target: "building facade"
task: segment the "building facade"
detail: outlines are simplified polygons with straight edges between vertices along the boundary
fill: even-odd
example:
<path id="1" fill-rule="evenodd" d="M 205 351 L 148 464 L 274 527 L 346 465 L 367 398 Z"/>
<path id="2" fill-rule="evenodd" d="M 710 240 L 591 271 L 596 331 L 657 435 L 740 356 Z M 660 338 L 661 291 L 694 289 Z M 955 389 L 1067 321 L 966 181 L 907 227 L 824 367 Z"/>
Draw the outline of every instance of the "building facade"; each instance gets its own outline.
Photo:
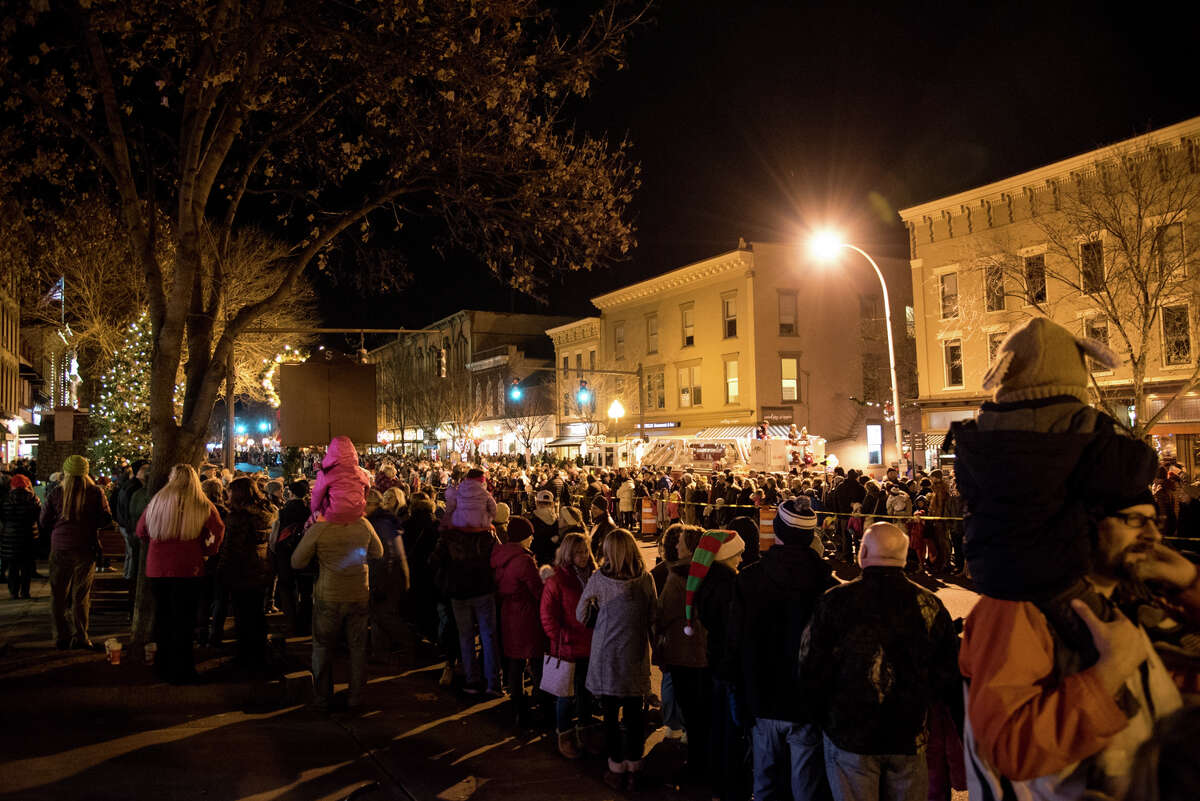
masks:
<path id="1" fill-rule="evenodd" d="M 18 458 L 20 425 L 28 421 L 22 419 L 23 395 L 23 383 L 21 378 L 20 333 L 20 312 L 16 297 L 16 275 L 12 273 L 0 276 L 0 462 L 7 462 Z"/>
<path id="2" fill-rule="evenodd" d="M 767 243 L 742 243 L 742 247 L 591 299 L 601 314 L 547 331 L 554 343 L 560 430 L 566 440 L 601 431 L 619 435 L 749 437 L 758 423 L 766 420 L 780 436 L 793 423 L 828 441 L 827 449 L 848 464 L 881 466 L 897 459 L 886 417 L 890 388 L 882 302 L 877 281 L 864 264 L 829 268 L 811 263 L 797 246 Z M 890 283 L 894 309 L 905 309 L 906 282 Z M 606 412 L 614 399 L 621 401 L 626 417 L 610 421 Z M 586 380 L 592 396 L 589 404 L 579 404 L 580 382 Z M 892 321 L 903 346 L 903 316 Z M 641 368 L 640 390 L 636 375 L 607 375 L 603 372 L 634 373 Z"/>
<path id="3" fill-rule="evenodd" d="M 1148 421 L 1176 392 L 1186 392 L 1196 376 L 1197 293 L 1200 284 L 1194 259 L 1196 201 L 1200 199 L 1200 117 L 899 212 L 909 232 L 920 409 L 925 432 L 944 432 L 952 421 L 972 417 L 980 403 L 991 396 L 982 389 L 983 378 L 1008 330 L 1031 316 L 1046 315 L 1078 335 L 1102 340 L 1123 359 L 1117 369 L 1093 372 L 1095 400 L 1124 422 Z M 1193 465 L 1200 426 L 1200 397 L 1185 393 L 1152 428 L 1160 443 Z M 1144 358 L 1145 392 L 1139 401 L 1131 360 L 1135 354 Z"/>

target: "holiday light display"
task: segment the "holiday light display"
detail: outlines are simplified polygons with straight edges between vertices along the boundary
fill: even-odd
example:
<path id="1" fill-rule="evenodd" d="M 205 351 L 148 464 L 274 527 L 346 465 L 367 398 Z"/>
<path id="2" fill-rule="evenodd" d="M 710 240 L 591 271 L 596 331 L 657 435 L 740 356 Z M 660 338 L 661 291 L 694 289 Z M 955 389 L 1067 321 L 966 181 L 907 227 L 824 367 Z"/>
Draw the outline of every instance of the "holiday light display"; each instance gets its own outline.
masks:
<path id="1" fill-rule="evenodd" d="M 281 402 L 274 384 L 274 378 L 280 364 L 304 363 L 308 358 L 308 352 L 285 345 L 283 353 L 277 354 L 272 360 L 264 359 L 264 367 L 260 377 L 260 381 L 265 393 L 268 403 L 274 408 L 278 408 Z"/>

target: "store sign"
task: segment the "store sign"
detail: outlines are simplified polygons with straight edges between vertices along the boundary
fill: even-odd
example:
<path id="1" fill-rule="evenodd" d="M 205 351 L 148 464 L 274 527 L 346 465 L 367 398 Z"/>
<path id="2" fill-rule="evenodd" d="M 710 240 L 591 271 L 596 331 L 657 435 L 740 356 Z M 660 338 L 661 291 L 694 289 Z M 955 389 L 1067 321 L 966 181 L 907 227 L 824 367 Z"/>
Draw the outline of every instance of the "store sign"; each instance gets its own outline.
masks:
<path id="1" fill-rule="evenodd" d="M 640 428 L 647 429 L 662 429 L 677 428 L 681 426 L 681 421 L 670 421 L 668 422 L 652 422 L 641 424 Z"/>
<path id="2" fill-rule="evenodd" d="M 790 425 L 795 422 L 794 417 L 794 409 L 789 406 L 773 407 L 763 406 L 761 419 L 771 425 Z"/>
<path id="3" fill-rule="evenodd" d="M 689 442 L 688 447 L 691 453 L 691 461 L 696 462 L 716 462 L 724 458 L 726 451 L 726 446 L 721 443 Z"/>

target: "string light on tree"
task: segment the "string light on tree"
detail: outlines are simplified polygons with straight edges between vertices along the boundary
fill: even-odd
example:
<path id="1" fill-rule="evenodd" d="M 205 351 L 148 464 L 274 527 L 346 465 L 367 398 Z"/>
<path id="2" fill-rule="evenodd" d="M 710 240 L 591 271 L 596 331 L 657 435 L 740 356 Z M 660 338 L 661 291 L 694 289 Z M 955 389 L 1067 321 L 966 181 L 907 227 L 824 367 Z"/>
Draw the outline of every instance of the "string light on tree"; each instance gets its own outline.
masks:
<path id="1" fill-rule="evenodd" d="M 274 384 L 274 378 L 281 364 L 303 363 L 309 358 L 309 352 L 285 344 L 284 351 L 278 354 L 272 359 L 264 359 L 264 367 L 259 379 L 266 395 L 268 403 L 274 408 L 278 408 L 281 402 Z"/>
<path id="2" fill-rule="evenodd" d="M 96 432 L 92 445 L 92 458 L 104 472 L 112 472 L 123 462 L 150 455 L 152 447 L 149 425 L 150 373 L 153 343 L 148 316 L 144 314 L 129 326 L 124 344 L 116 350 L 100 380 L 98 400 L 91 412 Z"/>

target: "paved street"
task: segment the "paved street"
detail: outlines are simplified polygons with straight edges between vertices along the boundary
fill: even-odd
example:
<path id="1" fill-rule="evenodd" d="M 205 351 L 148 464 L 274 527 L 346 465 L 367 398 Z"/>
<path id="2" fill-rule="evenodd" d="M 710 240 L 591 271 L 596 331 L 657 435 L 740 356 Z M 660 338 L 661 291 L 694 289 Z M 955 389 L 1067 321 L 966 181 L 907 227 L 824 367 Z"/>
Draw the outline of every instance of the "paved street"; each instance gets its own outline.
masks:
<path id="1" fill-rule="evenodd" d="M 431 653 L 416 649 L 400 664 L 371 663 L 367 711 L 358 715 L 310 713 L 281 683 L 261 684 L 240 679 L 227 667 L 228 654 L 199 650 L 200 668 L 214 678 L 209 684 L 176 688 L 157 682 L 147 666 L 129 660 L 111 667 L 100 654 L 53 651 L 49 634 L 48 583 L 35 579 L 33 600 L 0 602 L 0 689 L 7 725 L 0 732 L 0 801 L 155 798 L 183 801 L 298 799 L 336 801 L 357 792 L 360 799 L 442 799 L 446 801 L 562 798 L 565 787 L 579 801 L 614 798 L 602 781 L 602 759 L 563 760 L 543 733 L 512 728 L 506 700 L 480 702 L 436 686 L 442 663 Z M 654 798 L 693 798 L 663 782 L 682 765 L 683 751 L 659 729 L 649 739 L 648 767 Z M 122 582 L 111 573 L 97 575 L 97 603 L 91 631 L 97 643 L 127 627 L 111 589 Z M 937 590 L 955 616 L 967 612 L 975 595 L 951 585 Z M 299 639 L 287 643 L 288 668 L 302 674 L 307 665 L 308 641 Z"/>

